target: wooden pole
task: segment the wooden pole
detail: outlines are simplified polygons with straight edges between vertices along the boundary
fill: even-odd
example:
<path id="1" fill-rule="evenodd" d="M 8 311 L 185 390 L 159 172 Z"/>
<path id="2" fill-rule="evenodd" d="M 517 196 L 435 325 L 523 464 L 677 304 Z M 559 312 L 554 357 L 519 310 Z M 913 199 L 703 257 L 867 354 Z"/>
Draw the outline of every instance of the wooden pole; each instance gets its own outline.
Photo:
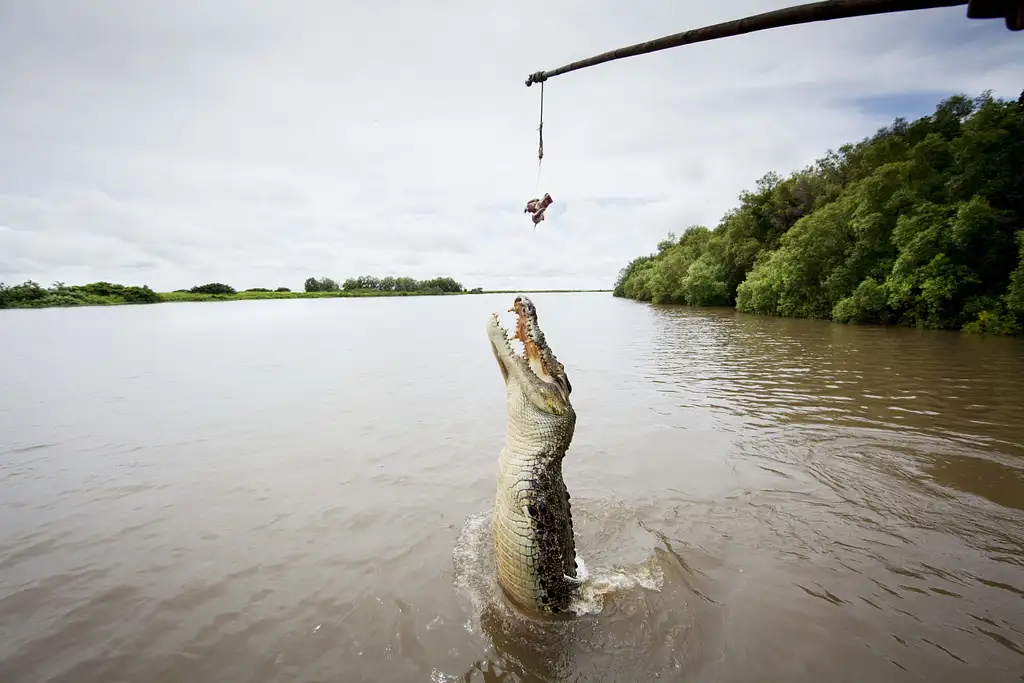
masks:
<path id="1" fill-rule="evenodd" d="M 827 0 L 790 7 L 687 31 L 603 53 L 587 59 L 580 60 L 550 71 L 537 72 L 530 75 L 526 81 L 527 87 L 558 75 L 610 61 L 694 43 L 791 25 L 886 13 L 968 5 L 968 0 Z M 970 0 L 970 4 L 991 4 L 1006 5 L 1007 26 L 1011 29 L 1009 7 L 1016 5 L 1018 12 L 1022 0 L 989 0 L 985 2 Z"/>

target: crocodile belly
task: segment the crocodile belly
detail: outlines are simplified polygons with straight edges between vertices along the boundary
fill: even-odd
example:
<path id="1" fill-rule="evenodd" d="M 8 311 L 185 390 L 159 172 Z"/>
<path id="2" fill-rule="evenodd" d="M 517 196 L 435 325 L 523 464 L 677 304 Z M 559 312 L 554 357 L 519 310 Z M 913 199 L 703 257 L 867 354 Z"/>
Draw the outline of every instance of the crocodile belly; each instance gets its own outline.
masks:
<path id="1" fill-rule="evenodd" d="M 510 472 L 504 472 L 500 477 L 493 518 L 495 552 L 499 583 L 510 598 L 523 606 L 537 611 L 557 613 L 567 610 L 577 585 L 567 577 L 576 578 L 575 548 L 569 500 L 559 471 L 541 468 L 523 468 Z"/>

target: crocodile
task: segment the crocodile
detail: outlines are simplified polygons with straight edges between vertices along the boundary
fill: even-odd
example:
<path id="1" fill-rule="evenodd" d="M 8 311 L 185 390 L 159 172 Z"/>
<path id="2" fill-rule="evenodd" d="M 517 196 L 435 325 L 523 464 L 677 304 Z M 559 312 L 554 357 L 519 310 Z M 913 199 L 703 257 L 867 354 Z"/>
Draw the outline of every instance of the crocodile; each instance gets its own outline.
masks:
<path id="1" fill-rule="evenodd" d="M 510 336 L 494 312 L 487 324 L 491 347 L 506 385 L 506 436 L 499 457 L 497 488 L 492 521 L 498 584 L 506 595 L 521 607 L 541 613 L 560 614 L 568 612 L 581 582 L 578 576 L 574 533 L 568 492 L 562 476 L 562 461 L 574 435 L 576 414 L 570 400 L 572 388 L 564 367 L 555 357 L 538 323 L 536 307 L 528 297 L 519 295 L 508 312 L 516 313 L 516 332 Z M 509 342 L 517 339 L 523 343 L 523 354 L 515 352 Z"/>

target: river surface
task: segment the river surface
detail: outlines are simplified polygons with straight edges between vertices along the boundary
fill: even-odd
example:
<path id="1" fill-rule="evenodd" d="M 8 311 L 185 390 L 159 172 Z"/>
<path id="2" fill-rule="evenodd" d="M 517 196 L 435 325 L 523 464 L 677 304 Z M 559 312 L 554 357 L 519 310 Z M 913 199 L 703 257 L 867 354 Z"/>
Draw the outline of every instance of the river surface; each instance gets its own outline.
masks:
<path id="1" fill-rule="evenodd" d="M 1010 682 L 1024 678 L 1024 341 L 743 315 L 731 311 L 657 307 L 595 294 L 535 294 L 540 322 L 571 380 L 579 424 L 564 469 L 587 579 L 579 616 L 569 620 L 534 619 L 510 609 L 494 586 L 488 523 L 505 424 L 503 383 L 485 334 L 487 315 L 510 307 L 512 295 L 189 303 L 128 307 L 0 311 L 0 680 L 4 683 L 271 683 L 385 681 L 704 681 L 717 683 L 857 681 Z"/>

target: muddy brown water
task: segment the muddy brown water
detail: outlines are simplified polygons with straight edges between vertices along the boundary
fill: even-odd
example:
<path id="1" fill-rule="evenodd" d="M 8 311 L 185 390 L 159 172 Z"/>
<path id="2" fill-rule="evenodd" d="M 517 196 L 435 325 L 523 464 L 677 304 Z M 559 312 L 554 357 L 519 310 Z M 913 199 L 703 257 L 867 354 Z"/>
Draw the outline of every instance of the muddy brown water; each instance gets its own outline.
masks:
<path id="1" fill-rule="evenodd" d="M 11 683 L 414 681 L 1022 681 L 1024 665 L 1024 342 L 940 332 L 853 326 L 638 304 L 602 294 L 535 294 L 542 326 L 571 379 L 579 426 L 565 465 L 588 582 L 577 618 L 539 621 L 511 610 L 494 587 L 487 525 L 504 427 L 503 387 L 483 329 L 488 313 L 508 309 L 512 296 L 268 301 L 0 312 L 0 682 Z"/>

